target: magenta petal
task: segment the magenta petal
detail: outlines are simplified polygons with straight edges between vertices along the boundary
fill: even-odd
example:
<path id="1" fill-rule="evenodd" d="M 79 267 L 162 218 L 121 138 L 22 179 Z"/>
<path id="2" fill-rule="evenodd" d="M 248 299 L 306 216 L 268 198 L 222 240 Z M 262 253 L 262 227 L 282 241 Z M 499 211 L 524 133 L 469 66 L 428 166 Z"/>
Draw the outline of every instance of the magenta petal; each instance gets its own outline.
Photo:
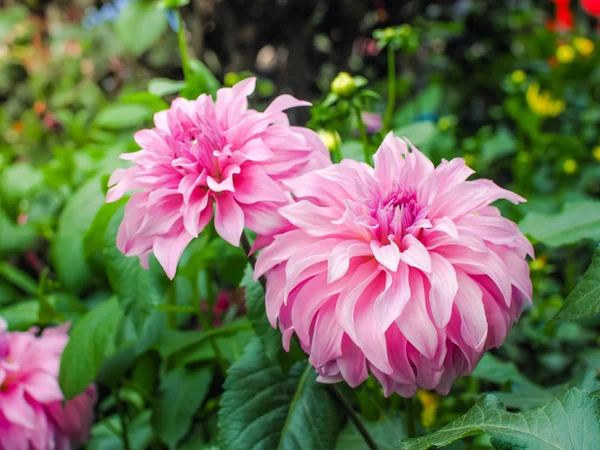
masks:
<path id="1" fill-rule="evenodd" d="M 179 259 L 187 246 L 194 237 L 187 232 L 181 223 L 174 225 L 168 234 L 155 239 L 153 247 L 154 254 L 170 279 L 174 278 Z"/>
<path id="2" fill-rule="evenodd" d="M 234 246 L 239 246 L 240 239 L 244 228 L 244 214 L 242 209 L 235 200 L 233 194 L 229 193 L 223 193 L 216 197 L 215 229 L 222 238 Z"/>

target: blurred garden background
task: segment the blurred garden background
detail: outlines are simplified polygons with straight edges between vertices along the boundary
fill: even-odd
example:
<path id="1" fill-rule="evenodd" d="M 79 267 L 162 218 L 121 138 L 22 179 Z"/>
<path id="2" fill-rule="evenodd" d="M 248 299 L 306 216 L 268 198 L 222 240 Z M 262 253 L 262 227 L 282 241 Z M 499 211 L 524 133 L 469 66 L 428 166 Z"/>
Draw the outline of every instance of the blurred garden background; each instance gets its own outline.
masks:
<path id="1" fill-rule="evenodd" d="M 545 404 L 571 385 L 592 392 L 600 390 L 600 322 L 596 316 L 579 322 L 551 321 L 590 265 L 600 231 L 600 2 L 572 0 L 467 0 L 445 1 L 385 0 L 3 0 L 0 12 L 0 312 L 12 330 L 80 321 L 91 308 L 118 298 L 120 307 L 99 324 L 86 323 L 90 330 L 103 330 L 80 351 L 89 353 L 88 375 L 73 380 L 61 372 L 61 386 L 72 385 L 73 395 L 95 379 L 100 393 L 89 449 L 217 448 L 218 404 L 227 366 L 237 359 L 253 334 L 242 288 L 247 261 L 243 251 L 204 235 L 192 242 L 182 258 L 176 279 L 170 284 L 154 260 L 145 272 L 134 258 L 126 258 L 113 246 L 123 203 L 103 204 L 109 174 L 121 164 L 116 155 L 137 149 L 132 133 L 151 125 L 153 114 L 166 108 L 177 95 L 192 98 L 255 74 L 259 81 L 251 104 L 259 110 L 278 94 L 287 93 L 313 102 L 313 107 L 288 111 L 292 122 L 316 129 L 331 150 L 345 157 L 362 158 L 361 123 L 344 107 L 332 108 L 330 85 L 340 71 L 366 78 L 362 120 L 375 148 L 387 128 L 409 139 L 435 162 L 462 156 L 480 177 L 489 178 L 529 200 L 518 207 L 503 203 L 499 206 L 535 244 L 536 259 L 530 262 L 535 298 L 500 350 L 487 355 L 472 377 L 461 378 L 447 398 L 422 391 L 417 400 L 421 430 L 436 429 L 466 412 L 482 392 L 493 391 L 512 412 Z M 355 406 L 370 423 L 381 448 L 393 448 L 407 434 L 398 419 L 399 398 L 384 399 L 379 386 L 372 379 L 351 395 Z M 337 438 L 338 449 L 366 449 L 351 424 Z M 188 46 L 191 62 L 186 84 L 179 54 L 180 45 Z M 455 448 L 490 448 L 489 437 L 476 437 Z M 397 95 L 396 110 L 386 118 L 387 96 L 392 88 Z M 394 53 L 381 48 L 382 39 L 401 39 Z M 393 86 L 387 83 L 390 53 L 395 70 Z M 180 7 L 186 32 L 177 34 L 181 26 L 174 8 Z M 210 344 L 198 330 L 218 336 Z M 113 321 L 127 316 L 127 327 Z"/>

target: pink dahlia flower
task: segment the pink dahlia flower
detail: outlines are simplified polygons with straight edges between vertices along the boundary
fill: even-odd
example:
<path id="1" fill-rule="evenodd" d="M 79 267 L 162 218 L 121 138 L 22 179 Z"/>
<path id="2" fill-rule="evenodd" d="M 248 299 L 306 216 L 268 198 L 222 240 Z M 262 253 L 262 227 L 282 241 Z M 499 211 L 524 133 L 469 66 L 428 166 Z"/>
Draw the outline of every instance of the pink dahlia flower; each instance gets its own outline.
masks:
<path id="1" fill-rule="evenodd" d="M 93 416 L 93 407 L 96 401 L 96 392 L 93 386 L 63 406 L 64 397 L 58 385 L 58 374 L 62 352 L 68 340 L 67 326 L 48 328 L 38 337 L 35 329 L 25 332 L 16 332 L 10 333 L 6 331 L 6 322 L 0 316 L 0 450 L 69 450 L 83 444 L 88 438 Z"/>
<path id="2" fill-rule="evenodd" d="M 244 225 L 261 235 L 269 235 L 285 226 L 285 221 L 275 211 L 291 200 L 281 181 L 330 164 L 329 153 L 316 134 L 304 128 L 290 126 L 284 109 L 311 104 L 285 94 L 276 98 L 263 113 L 248 108 L 247 96 L 254 91 L 255 78 L 248 78 L 229 88 L 219 89 L 215 102 L 210 96 L 202 95 L 196 100 L 175 99 L 170 109 L 157 113 L 154 118 L 155 128 L 137 132 L 134 139 L 143 148 L 135 153 L 122 154 L 121 158 L 136 163 L 132 167 L 116 170 L 109 181 L 108 202 L 116 201 L 129 191 L 136 190 L 125 208 L 125 217 L 118 231 L 117 246 L 124 254 L 138 256 L 143 266 L 147 268 L 149 252 L 153 252 L 170 278 L 174 276 L 179 258 L 189 242 L 199 234 L 212 218 L 215 205 L 214 223 L 217 233 L 229 243 L 238 246 Z"/>
<path id="3" fill-rule="evenodd" d="M 375 168 L 349 159 L 286 182 L 297 201 L 280 209 L 280 213 L 295 226 L 279 236 L 258 256 L 255 277 L 267 273 L 266 307 L 269 320 L 274 327 L 278 322 L 286 349 L 294 332 L 323 382 L 330 383 L 345 380 L 352 388 L 366 380 L 369 370 L 382 384 L 386 395 L 396 392 L 403 396 L 413 396 L 417 388 L 434 389 L 446 395 L 455 379 L 472 371 L 486 350 L 502 344 L 512 324 L 520 315 L 532 292 L 526 255 L 533 255 L 532 247 L 514 223 L 502 217 L 498 209 L 488 205 L 502 197 L 516 203 L 525 200 L 485 179 L 466 181 L 473 172 L 460 158 L 443 162 L 436 168 L 421 152 L 389 133 L 374 158 Z"/>

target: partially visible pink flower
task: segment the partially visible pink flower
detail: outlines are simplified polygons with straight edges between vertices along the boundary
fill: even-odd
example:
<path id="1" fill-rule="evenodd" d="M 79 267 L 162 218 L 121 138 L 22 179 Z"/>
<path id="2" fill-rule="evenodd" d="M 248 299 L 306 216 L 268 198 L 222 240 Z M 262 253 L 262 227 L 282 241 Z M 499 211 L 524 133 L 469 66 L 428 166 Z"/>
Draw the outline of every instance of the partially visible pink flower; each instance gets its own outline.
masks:
<path id="1" fill-rule="evenodd" d="M 272 234 L 284 226 L 285 222 L 275 211 L 291 200 L 280 181 L 330 164 L 329 153 L 316 134 L 308 129 L 290 126 L 284 109 L 311 104 L 287 95 L 277 97 L 263 113 L 248 108 L 247 96 L 254 91 L 255 79 L 250 78 L 217 92 L 216 101 L 204 94 L 194 101 L 177 98 L 169 109 L 154 116 L 155 128 L 137 132 L 134 139 L 143 149 L 135 153 L 120 155 L 124 159 L 132 161 L 136 164 L 128 169 L 116 169 L 109 182 L 108 203 L 120 199 L 126 192 L 135 190 L 125 209 L 125 215 L 117 236 L 117 247 L 128 256 L 137 255 L 143 266 L 147 268 L 149 255 L 152 251 L 170 278 L 174 276 L 179 258 L 189 242 L 199 234 L 212 218 L 215 205 L 214 223 L 217 233 L 229 243 L 238 246 L 244 226 L 262 235 Z"/>
<path id="2" fill-rule="evenodd" d="M 363 121 L 366 127 L 368 133 L 371 134 L 375 133 L 381 130 L 383 123 L 381 116 L 379 114 L 371 112 L 362 112 L 361 115 Z"/>
<path id="3" fill-rule="evenodd" d="M 25 332 L 7 332 L 5 320 L 0 316 L 0 450 L 68 450 L 76 448 L 87 441 L 93 417 L 93 407 L 96 401 L 96 391 L 94 386 L 90 386 L 85 392 L 63 405 L 64 397 L 58 385 L 58 374 L 62 352 L 68 340 L 67 326 L 45 329 L 41 335 L 37 337 L 35 329 Z"/>
<path id="4" fill-rule="evenodd" d="M 294 225 L 294 229 L 281 234 L 259 255 L 254 277 L 267 273 L 266 311 L 271 324 L 281 329 L 285 349 L 289 348 L 290 339 L 295 333 L 323 382 L 331 383 L 343 380 L 354 387 L 366 380 L 370 371 L 382 384 L 386 395 L 396 392 L 404 396 L 413 396 L 418 387 L 447 394 L 455 379 L 472 371 L 486 350 L 500 345 L 532 294 L 526 255 L 533 256 L 533 248 L 514 223 L 504 218 L 491 203 L 502 198 L 518 203 L 525 200 L 485 179 L 466 181 L 473 172 L 460 158 L 442 162 L 437 168 L 421 152 L 389 133 L 375 156 L 375 168 L 352 160 L 347 160 L 286 182 L 297 202 L 281 208 L 279 212 Z"/>

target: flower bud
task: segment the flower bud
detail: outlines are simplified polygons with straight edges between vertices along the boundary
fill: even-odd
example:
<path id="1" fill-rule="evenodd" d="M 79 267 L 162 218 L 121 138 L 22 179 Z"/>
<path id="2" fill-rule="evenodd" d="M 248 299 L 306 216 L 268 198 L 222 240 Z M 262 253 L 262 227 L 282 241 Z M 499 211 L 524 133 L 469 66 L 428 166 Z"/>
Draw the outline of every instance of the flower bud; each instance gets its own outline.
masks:
<path id="1" fill-rule="evenodd" d="M 577 37 L 573 39 L 573 46 L 581 56 L 588 57 L 593 53 L 595 46 L 593 41 L 589 39 L 581 37 Z"/>
<path id="2" fill-rule="evenodd" d="M 334 151 L 338 149 L 341 144 L 341 138 L 338 132 L 334 131 L 326 130 L 323 129 L 318 131 L 319 137 L 328 149 L 330 151 Z"/>
<path id="3" fill-rule="evenodd" d="M 515 70 L 511 75 L 511 80 L 515 85 L 519 85 L 523 83 L 526 79 L 526 74 L 524 71 L 520 70 Z"/>
<path id="4" fill-rule="evenodd" d="M 357 88 L 356 84 L 353 78 L 349 73 L 345 72 L 340 72 L 336 77 L 331 84 L 331 91 L 336 95 L 340 97 L 349 97 L 356 92 Z"/>
<path id="5" fill-rule="evenodd" d="M 600 146 L 596 146 L 592 151 L 593 156 L 596 160 L 600 162 Z"/>
<path id="6" fill-rule="evenodd" d="M 578 170 L 578 165 L 577 161 L 571 158 L 568 159 L 563 162 L 563 170 L 567 175 L 571 175 L 577 172 Z"/>

